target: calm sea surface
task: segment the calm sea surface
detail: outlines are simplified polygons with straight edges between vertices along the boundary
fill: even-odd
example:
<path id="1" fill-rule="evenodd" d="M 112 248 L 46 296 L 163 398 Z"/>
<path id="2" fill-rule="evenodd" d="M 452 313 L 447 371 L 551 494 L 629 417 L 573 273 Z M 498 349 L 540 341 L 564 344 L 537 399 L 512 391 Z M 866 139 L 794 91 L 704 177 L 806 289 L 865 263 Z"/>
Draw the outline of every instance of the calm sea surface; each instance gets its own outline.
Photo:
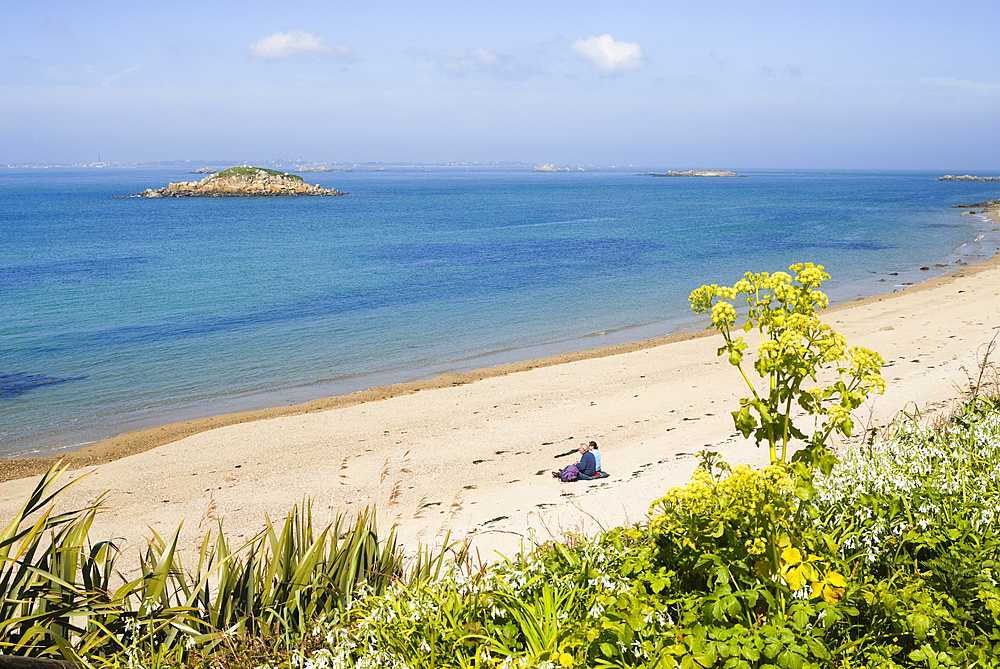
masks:
<path id="1" fill-rule="evenodd" d="M 635 175 L 636 169 L 537 174 L 529 169 L 397 168 L 306 175 L 307 181 L 351 192 L 347 198 L 120 200 L 112 197 L 194 178 L 180 169 L 4 169 L 0 178 L 0 455 L 56 451 L 134 429 L 213 414 L 295 403 L 390 383 L 700 328 L 688 307 L 687 294 L 702 283 L 734 283 L 745 270 L 776 271 L 803 260 L 823 264 L 834 278 L 824 287 L 835 302 L 890 291 L 996 252 L 1000 242 L 982 218 L 949 207 L 999 197 L 997 183 L 935 182 L 939 173 L 747 172 L 747 179 L 655 178 Z"/>

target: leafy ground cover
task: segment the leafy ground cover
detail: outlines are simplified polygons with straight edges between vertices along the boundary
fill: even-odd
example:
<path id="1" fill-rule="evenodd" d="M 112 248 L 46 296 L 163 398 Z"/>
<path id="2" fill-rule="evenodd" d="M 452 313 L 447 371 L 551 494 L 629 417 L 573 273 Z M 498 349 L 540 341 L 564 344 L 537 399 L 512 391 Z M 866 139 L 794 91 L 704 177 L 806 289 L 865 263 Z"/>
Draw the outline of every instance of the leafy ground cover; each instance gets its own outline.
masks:
<path id="1" fill-rule="evenodd" d="M 441 580 L 418 587 L 393 586 L 381 597 L 359 597 L 335 618 L 317 623 L 311 649 L 299 648 L 271 664 L 318 667 L 424 666 L 555 667 L 892 667 L 995 666 L 1000 655 L 1000 590 L 997 586 L 998 523 L 992 509 L 999 494 L 995 464 L 1000 453 L 1000 413 L 973 399 L 970 411 L 933 430 L 902 419 L 890 436 L 849 449 L 829 475 L 816 480 L 817 497 L 806 502 L 795 496 L 792 469 L 778 465 L 760 471 L 728 466 L 706 453 L 690 484 L 653 503 L 649 525 L 615 529 L 574 545 L 550 544 L 522 559 L 471 573 L 456 571 Z M 775 566 L 763 537 L 780 531 Z"/>
<path id="2" fill-rule="evenodd" d="M 816 496 L 806 501 L 796 496 L 791 467 L 778 465 L 761 470 L 728 466 L 707 452 L 689 484 L 653 503 L 649 524 L 615 528 L 590 539 L 548 544 L 508 562 L 476 569 L 462 556 L 448 562 L 427 555 L 407 572 L 390 542 L 378 542 L 369 523 L 313 533 L 306 512 L 296 512 L 281 530 L 272 528 L 237 561 L 219 541 L 193 573 L 166 562 L 172 541 L 152 546 L 143 577 L 114 591 L 108 587 L 108 543 L 82 550 L 84 528 L 94 509 L 44 521 L 61 524 L 48 559 L 40 559 L 39 524 L 4 535 L 4 653 L 86 656 L 91 663 L 134 666 L 413 667 L 994 667 L 1000 657 L 1000 606 L 996 463 L 1000 455 L 1000 410 L 981 397 L 940 427 L 926 428 L 904 417 L 887 436 L 870 439 L 844 452 L 829 475 L 815 478 Z M 763 537 L 779 533 L 776 568 Z M 76 576 L 60 561 L 78 558 Z M 344 535 L 335 553 L 329 540 Z"/>

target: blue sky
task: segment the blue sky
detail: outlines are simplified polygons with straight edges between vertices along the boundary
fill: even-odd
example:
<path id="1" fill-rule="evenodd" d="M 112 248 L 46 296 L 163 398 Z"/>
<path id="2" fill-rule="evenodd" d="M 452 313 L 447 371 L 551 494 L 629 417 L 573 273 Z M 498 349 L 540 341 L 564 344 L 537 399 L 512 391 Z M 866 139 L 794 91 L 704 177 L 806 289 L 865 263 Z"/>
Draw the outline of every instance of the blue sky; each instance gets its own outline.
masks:
<path id="1" fill-rule="evenodd" d="M 750 2 L 364 2 L 181 2 L 80 2 L 4 3 L 0 42 L 0 163 L 126 161 L 300 158 L 328 162 L 382 161 L 394 162 L 509 161 L 686 168 L 884 168 L 1000 171 L 1000 42 L 993 33 L 1000 22 L 1000 1 L 932 2 Z"/>

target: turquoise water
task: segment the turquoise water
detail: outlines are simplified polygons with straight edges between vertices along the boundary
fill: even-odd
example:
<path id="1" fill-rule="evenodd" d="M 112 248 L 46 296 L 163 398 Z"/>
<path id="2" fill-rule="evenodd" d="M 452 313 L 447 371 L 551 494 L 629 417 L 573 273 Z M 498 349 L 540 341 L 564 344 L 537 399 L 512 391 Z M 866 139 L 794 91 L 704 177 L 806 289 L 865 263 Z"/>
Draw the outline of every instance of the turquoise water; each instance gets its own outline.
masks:
<path id="1" fill-rule="evenodd" d="M 774 271 L 803 260 L 823 264 L 834 277 L 825 288 L 838 301 L 886 292 L 995 252 L 1000 243 L 980 216 L 965 215 L 949 206 L 999 197 L 996 183 L 935 182 L 936 173 L 753 172 L 743 179 L 652 178 L 618 170 L 538 174 L 529 169 L 391 168 L 387 171 L 309 174 L 306 180 L 352 193 L 341 198 L 151 200 L 113 197 L 192 178 L 179 169 L 3 170 L 0 178 L 0 455 L 57 450 L 143 427 L 212 414 L 302 402 L 378 385 L 699 328 L 686 303 L 689 291 L 705 282 L 732 283 L 747 269 Z"/>

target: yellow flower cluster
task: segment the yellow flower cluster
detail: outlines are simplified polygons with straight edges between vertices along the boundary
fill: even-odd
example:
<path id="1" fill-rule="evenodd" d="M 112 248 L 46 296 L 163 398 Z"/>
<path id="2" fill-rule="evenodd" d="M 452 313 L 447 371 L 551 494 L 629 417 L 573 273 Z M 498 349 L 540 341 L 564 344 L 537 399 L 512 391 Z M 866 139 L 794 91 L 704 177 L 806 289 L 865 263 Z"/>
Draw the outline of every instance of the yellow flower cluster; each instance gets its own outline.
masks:
<path id="1" fill-rule="evenodd" d="M 695 470 L 688 486 L 671 488 L 664 497 L 653 502 L 650 508 L 651 530 L 657 534 L 672 534 L 684 545 L 693 547 L 713 534 L 712 529 L 724 525 L 739 536 L 745 550 L 752 559 L 764 557 L 767 547 L 763 527 L 774 513 L 788 518 L 794 507 L 793 482 L 788 469 L 782 465 L 773 465 L 763 469 L 753 469 L 746 465 L 737 465 L 726 478 L 716 482 L 709 471 L 702 468 Z M 695 536 L 700 530 L 704 536 Z"/>
<path id="2" fill-rule="evenodd" d="M 713 325 L 717 326 L 724 325 L 730 325 L 736 321 L 738 316 L 735 307 L 728 302 L 722 301 L 713 305 L 711 318 Z"/>
<path id="3" fill-rule="evenodd" d="M 760 274 L 764 279 L 764 288 L 777 289 L 784 286 L 790 285 L 792 281 L 791 277 L 787 273 L 779 271 L 768 277 L 767 273 Z"/>
<path id="4" fill-rule="evenodd" d="M 803 263 L 790 266 L 790 270 L 796 272 L 796 280 L 805 287 L 811 288 L 819 286 L 824 280 L 830 279 L 830 275 L 825 272 L 823 266 L 810 263 Z"/>
<path id="5" fill-rule="evenodd" d="M 833 405 L 826 409 L 826 413 L 828 417 L 829 422 L 836 426 L 844 425 L 846 422 L 850 420 L 850 410 L 847 408 L 840 405 Z"/>
<path id="6" fill-rule="evenodd" d="M 823 329 L 824 338 L 820 345 L 823 362 L 830 363 L 844 359 L 847 348 L 846 338 L 842 335 L 834 331 L 828 326 L 824 324 Z"/>
<path id="7" fill-rule="evenodd" d="M 864 388 L 883 394 L 886 387 L 886 382 L 880 371 L 885 362 L 878 353 L 861 347 L 853 347 L 848 351 L 852 364 L 852 373 L 859 377 Z"/>

